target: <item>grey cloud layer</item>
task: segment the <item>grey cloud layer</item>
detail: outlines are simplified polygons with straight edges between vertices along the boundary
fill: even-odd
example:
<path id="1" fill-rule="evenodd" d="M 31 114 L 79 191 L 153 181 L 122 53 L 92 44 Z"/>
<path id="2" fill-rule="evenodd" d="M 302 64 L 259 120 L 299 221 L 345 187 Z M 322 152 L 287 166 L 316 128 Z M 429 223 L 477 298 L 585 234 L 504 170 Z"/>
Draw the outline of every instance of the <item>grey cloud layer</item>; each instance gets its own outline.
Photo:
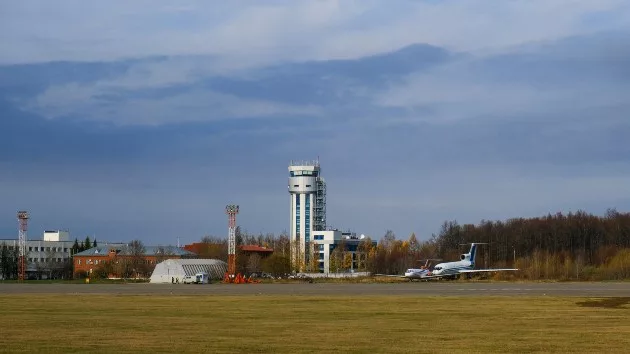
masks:
<path id="1" fill-rule="evenodd" d="M 159 55 L 217 55 L 223 68 L 268 64 L 283 60 L 354 58 L 390 50 L 415 43 L 426 43 L 462 50 L 497 49 L 532 41 L 553 40 L 570 35 L 617 28 L 628 21 L 629 4 L 621 0 L 540 0 L 519 2 L 486 0 L 462 1 L 396 1 L 288 1 L 208 4 L 202 1 L 191 1 L 176 8 L 169 2 L 141 1 L 98 4 L 73 1 L 13 3 L 4 5 L 0 15 L 0 41 L 5 49 L 0 55 L 0 63 L 42 62 L 54 60 L 109 60 Z"/>

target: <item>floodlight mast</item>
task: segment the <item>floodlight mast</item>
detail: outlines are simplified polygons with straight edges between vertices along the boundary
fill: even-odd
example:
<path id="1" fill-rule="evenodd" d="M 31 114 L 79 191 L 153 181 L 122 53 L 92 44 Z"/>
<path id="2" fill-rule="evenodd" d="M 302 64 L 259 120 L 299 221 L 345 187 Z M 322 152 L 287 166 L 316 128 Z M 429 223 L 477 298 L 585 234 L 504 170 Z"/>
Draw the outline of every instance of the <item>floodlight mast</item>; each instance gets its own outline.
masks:
<path id="1" fill-rule="evenodd" d="M 236 223 L 236 216 L 239 212 L 239 205 L 226 205 L 226 213 L 228 216 L 229 231 L 228 236 L 228 276 L 234 276 L 236 272 L 236 239 L 235 235 Z"/>
<path id="2" fill-rule="evenodd" d="M 29 215 L 27 211 L 18 211 L 17 216 L 19 224 L 19 233 L 18 246 L 19 250 L 18 263 L 18 281 L 24 281 L 26 277 L 26 248 L 27 232 Z"/>

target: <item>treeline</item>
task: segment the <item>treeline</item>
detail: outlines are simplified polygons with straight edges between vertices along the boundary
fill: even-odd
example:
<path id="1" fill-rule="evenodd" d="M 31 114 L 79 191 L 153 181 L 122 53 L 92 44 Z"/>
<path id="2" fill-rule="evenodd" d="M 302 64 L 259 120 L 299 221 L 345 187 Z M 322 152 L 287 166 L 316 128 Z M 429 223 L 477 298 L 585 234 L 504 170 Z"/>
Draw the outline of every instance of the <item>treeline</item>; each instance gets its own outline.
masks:
<path id="1" fill-rule="evenodd" d="M 278 236 L 272 233 L 254 235 L 241 230 L 239 226 L 235 231 L 236 241 L 236 269 L 237 273 L 248 274 L 263 272 L 271 274 L 274 276 L 281 276 L 289 273 L 292 271 L 290 258 L 291 254 L 290 249 L 291 249 L 289 236 L 284 232 Z M 210 258 L 219 259 L 227 262 L 227 255 L 228 248 L 227 239 L 211 236 L 205 236 L 200 240 L 204 245 L 198 255 L 203 258 Z M 259 254 L 242 252 L 239 248 L 242 245 L 255 245 L 272 249 L 275 251 L 271 255 L 263 258 Z"/>
<path id="2" fill-rule="evenodd" d="M 528 279 L 563 279 L 567 280 L 588 279 L 621 279 L 630 277 L 630 213 L 621 213 L 614 209 L 608 209 L 604 216 L 598 216 L 581 211 L 565 214 L 560 213 L 528 219 L 520 218 L 510 219 L 506 221 L 482 221 L 477 225 L 460 225 L 455 221 L 445 222 L 442 226 L 440 233 L 431 240 L 436 248 L 436 254 L 440 257 L 454 257 L 460 249 L 459 244 L 473 242 L 487 242 L 478 256 L 477 261 L 478 265 L 495 267 L 512 266 L 521 269 L 515 276 Z M 505 274 L 496 274 L 499 278 Z"/>
<path id="3" fill-rule="evenodd" d="M 456 221 L 444 221 L 438 234 L 425 241 L 418 241 L 415 234 L 403 239 L 398 239 L 393 231 L 388 231 L 374 247 L 371 238 L 367 237 L 359 245 L 353 263 L 345 245 L 341 244 L 331 254 L 331 271 L 365 270 L 373 273 L 402 274 L 406 269 L 422 265 L 421 259 L 438 258 L 447 261 L 458 260 L 461 253 L 467 253 L 472 242 L 488 243 L 481 246 L 476 257 L 477 268 L 496 267 L 518 267 L 520 272 L 495 274 L 497 278 L 505 277 L 526 279 L 589 280 L 630 278 L 630 213 L 622 213 L 610 208 L 602 217 L 581 211 L 565 214 L 560 213 L 531 218 L 516 218 L 503 221 L 482 220 L 477 224 L 460 224 Z M 237 229 L 237 244 L 251 244 L 274 248 L 274 254 L 255 268 L 246 257 L 237 257 L 239 272 L 256 270 L 275 272 L 271 264 L 282 264 L 281 269 L 295 271 L 316 271 L 316 263 L 299 265 L 300 269 L 291 269 L 291 243 L 286 232 L 277 237 L 272 234 L 251 235 Z M 207 256 L 227 260 L 227 240 L 207 237 L 203 241 L 209 245 Z M 317 256 L 317 248 L 314 243 L 312 259 Z"/>
<path id="4" fill-rule="evenodd" d="M 73 255 L 80 252 L 84 251 L 97 246 L 98 245 L 96 239 L 92 242 L 89 236 L 86 236 L 86 238 L 83 242 L 79 242 L 78 239 L 75 238 L 74 244 L 71 248 L 71 254 Z"/>

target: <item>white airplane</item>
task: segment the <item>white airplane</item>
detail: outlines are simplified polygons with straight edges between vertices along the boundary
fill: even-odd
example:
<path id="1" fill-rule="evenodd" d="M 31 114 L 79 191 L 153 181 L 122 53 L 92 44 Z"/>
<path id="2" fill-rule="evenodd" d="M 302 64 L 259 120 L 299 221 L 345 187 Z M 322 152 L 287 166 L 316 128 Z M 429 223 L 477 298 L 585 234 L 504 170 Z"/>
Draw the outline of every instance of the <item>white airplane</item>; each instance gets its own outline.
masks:
<path id="1" fill-rule="evenodd" d="M 461 274 L 507 271 L 516 271 L 519 269 L 513 268 L 480 269 L 474 269 L 477 246 L 484 243 L 471 243 L 471 247 L 469 253 L 463 254 L 462 253 L 460 261 L 456 261 L 437 264 L 423 279 L 438 278 L 443 278 L 447 277 L 456 278 Z"/>
<path id="2" fill-rule="evenodd" d="M 426 280 L 442 278 L 457 278 L 460 274 L 489 272 L 508 271 L 516 271 L 519 269 L 512 268 L 490 269 L 473 269 L 475 265 L 475 259 L 477 246 L 484 243 L 471 243 L 471 248 L 469 252 L 461 255 L 460 261 L 440 263 L 431 269 L 428 265 L 429 259 L 424 266 L 418 269 L 414 268 L 408 269 L 405 271 L 404 276 L 395 276 L 409 279 L 410 281 L 415 280 Z"/>
<path id="3" fill-rule="evenodd" d="M 425 265 L 419 268 L 411 268 L 406 270 L 404 274 L 403 278 L 407 278 L 411 280 L 420 280 L 424 278 L 430 277 L 431 269 L 429 262 L 432 261 L 441 261 L 441 259 L 426 259 Z"/>

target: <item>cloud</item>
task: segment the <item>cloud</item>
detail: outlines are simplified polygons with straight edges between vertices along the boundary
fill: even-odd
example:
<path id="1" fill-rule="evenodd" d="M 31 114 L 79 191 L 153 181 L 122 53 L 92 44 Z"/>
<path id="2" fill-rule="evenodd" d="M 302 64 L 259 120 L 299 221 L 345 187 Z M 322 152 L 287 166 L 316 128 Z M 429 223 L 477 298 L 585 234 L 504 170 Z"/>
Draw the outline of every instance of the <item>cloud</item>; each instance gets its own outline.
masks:
<path id="1" fill-rule="evenodd" d="M 17 3 L 3 6 L 0 16 L 0 41 L 5 49 L 0 55 L 0 63 L 27 63 L 60 60 L 89 61 L 112 60 L 158 55 L 210 55 L 219 57 L 217 64 L 226 69 L 266 65 L 283 61 L 343 58 L 355 58 L 396 49 L 414 43 L 427 43 L 456 50 L 471 51 L 492 48 L 499 49 L 534 41 L 554 40 L 571 35 L 590 33 L 627 26 L 630 5 L 621 0 L 540 0 L 524 2 L 497 2 L 492 0 L 452 1 L 400 1 L 394 6 L 391 1 L 301 1 L 247 2 L 212 4 L 200 1 L 185 2 L 179 7 L 173 7 L 169 2 L 143 1 L 95 4 L 74 1 Z"/>
<path id="2" fill-rule="evenodd" d="M 198 78 L 190 76 L 197 70 L 190 68 L 178 71 L 167 70 L 167 65 L 156 66 L 149 64 L 146 68 L 138 70 L 136 66 L 124 75 L 113 79 L 106 79 L 88 83 L 71 83 L 48 87 L 44 92 L 25 102 L 23 108 L 50 119 L 59 118 L 69 118 L 113 123 L 117 125 L 156 125 L 204 121 L 206 122 L 236 118 L 281 117 L 286 116 L 318 116 L 321 110 L 314 106 L 302 106 L 262 100 L 241 98 L 233 95 L 216 92 L 211 89 L 193 86 Z"/>
<path id="3" fill-rule="evenodd" d="M 441 122 L 469 119 L 520 119 L 526 115 L 538 120 L 542 117 L 548 121 L 560 119 L 566 121 L 581 115 L 585 110 L 609 107 L 622 107 L 627 105 L 626 93 L 630 88 L 627 81 L 630 76 L 625 64 L 630 58 L 630 54 L 625 45 L 630 38 L 630 32 L 578 37 L 537 46 L 529 45 L 524 48 L 516 49 L 508 54 L 470 57 L 423 72 L 410 74 L 402 84 L 395 84 L 373 95 L 376 103 L 382 106 L 400 108 L 407 111 L 410 120 Z"/>

